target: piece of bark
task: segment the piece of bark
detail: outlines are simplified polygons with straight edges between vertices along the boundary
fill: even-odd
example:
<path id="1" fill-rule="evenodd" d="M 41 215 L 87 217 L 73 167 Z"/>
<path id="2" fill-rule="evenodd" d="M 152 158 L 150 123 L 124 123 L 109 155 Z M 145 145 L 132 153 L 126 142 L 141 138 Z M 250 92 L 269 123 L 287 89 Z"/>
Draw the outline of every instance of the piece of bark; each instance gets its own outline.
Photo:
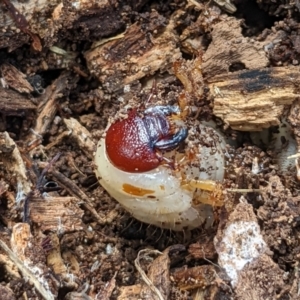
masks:
<path id="1" fill-rule="evenodd" d="M 184 29 L 180 35 L 181 48 L 183 52 L 187 53 L 193 56 L 198 56 L 202 49 L 205 43 L 205 37 L 202 31 L 210 30 L 211 24 L 220 21 L 221 13 L 221 9 L 216 6 L 211 6 L 209 7 L 203 3 L 195 2 L 193 3 L 189 2 L 192 6 L 195 3 L 196 10 L 202 11 L 199 16 L 195 22 L 193 22 Z M 186 10 L 182 11 L 178 10 L 184 15 L 186 14 Z M 207 13 L 203 13 L 204 9 Z M 200 31 L 199 28 L 204 28 Z M 187 9 L 191 9 L 188 6 Z"/>
<path id="2" fill-rule="evenodd" d="M 230 68 L 237 64 L 244 65 L 246 69 L 255 69 L 264 68 L 268 66 L 269 61 L 263 48 L 266 42 L 259 42 L 242 35 L 241 20 L 239 20 L 234 17 L 229 17 L 214 25 L 211 33 L 212 37 L 212 41 L 203 56 L 203 64 L 202 66 L 204 77 L 209 78 L 221 74 L 229 72 Z"/>
<path id="3" fill-rule="evenodd" d="M 214 97 L 214 106 L 213 111 L 216 116 L 221 118 L 224 122 L 234 130 L 245 131 L 260 131 L 271 126 L 279 125 L 281 116 L 284 109 L 285 105 L 291 105 L 296 98 L 300 96 L 300 92 L 297 83 L 300 78 L 299 72 L 300 68 L 295 66 L 288 66 L 286 67 L 281 67 L 239 71 L 216 76 L 207 80 L 210 92 Z"/>
<path id="4" fill-rule="evenodd" d="M 7 48 L 11 51 L 19 47 L 25 43 L 33 43 L 32 35 L 39 39 L 43 47 L 50 47 L 60 39 L 72 37 L 72 40 L 92 40 L 113 34 L 125 26 L 125 24 L 122 18 L 122 13 L 128 9 L 139 10 L 147 0 L 128 1 L 106 0 L 102 1 L 92 0 L 89 1 L 81 0 L 76 1 L 72 0 L 61 1 L 63 0 L 29 0 L 25 2 L 20 0 L 6 0 L 1 2 L 0 9 L 0 48 Z"/>
<path id="5" fill-rule="evenodd" d="M 182 290 L 191 290 L 197 288 L 204 289 L 213 284 L 217 276 L 217 274 L 213 266 L 211 265 L 204 265 L 202 266 L 198 266 L 191 268 L 184 268 L 176 270 L 172 273 L 172 277 L 178 287 Z"/>
<path id="6" fill-rule="evenodd" d="M 1 99 L 0 104 L 0 131 L 12 130 L 13 132 L 18 134 L 21 138 L 27 132 L 33 122 L 35 115 L 36 110 L 36 106 L 33 104 L 29 95 L 24 95 L 10 89 L 0 87 L 0 95 Z M 11 117 L 16 117 L 23 122 L 21 128 L 17 127 L 15 129 L 11 121 Z M 15 84 L 18 85 L 18 81 L 15 81 Z"/>
<path id="7" fill-rule="evenodd" d="M 46 197 L 36 196 L 31 198 L 29 202 L 30 212 L 30 220 L 38 225 L 43 232 L 48 231 L 63 233 L 76 231 L 83 230 L 84 227 L 82 221 L 82 217 L 84 213 L 78 206 L 79 199 L 72 197 Z"/>
<path id="8" fill-rule="evenodd" d="M 207 259 L 211 260 L 216 258 L 217 254 L 212 240 L 204 239 L 197 243 L 191 244 L 189 247 L 188 251 L 193 258 L 196 259 Z"/>
<path id="9" fill-rule="evenodd" d="M 180 50 L 177 46 L 178 41 L 178 37 L 174 30 L 175 22 L 171 19 L 166 27 L 165 24 L 166 20 L 153 10 L 147 19 L 147 23 L 142 24 L 136 23 L 129 27 L 125 33 L 116 38 L 98 46 L 85 53 L 86 60 L 91 73 L 95 74 L 98 78 L 108 90 L 113 91 L 117 90 L 126 85 L 145 76 L 152 74 L 158 70 L 162 72 L 170 67 L 174 61 L 178 60 L 181 56 Z"/>
<path id="10" fill-rule="evenodd" d="M 0 69 L 3 80 L 4 78 L 5 84 L 14 89 L 20 93 L 26 93 L 28 94 L 34 91 L 34 89 L 31 85 L 26 79 L 26 75 L 12 65 L 8 63 L 5 63 L 1 65 Z"/>
<path id="11" fill-rule="evenodd" d="M 0 113 L 6 116 L 23 116 L 27 114 L 36 110 L 36 107 L 32 102 L 29 97 L 22 95 L 19 93 L 10 89 L 8 89 L 0 87 L 0 94 L 1 98 L 0 105 Z"/>

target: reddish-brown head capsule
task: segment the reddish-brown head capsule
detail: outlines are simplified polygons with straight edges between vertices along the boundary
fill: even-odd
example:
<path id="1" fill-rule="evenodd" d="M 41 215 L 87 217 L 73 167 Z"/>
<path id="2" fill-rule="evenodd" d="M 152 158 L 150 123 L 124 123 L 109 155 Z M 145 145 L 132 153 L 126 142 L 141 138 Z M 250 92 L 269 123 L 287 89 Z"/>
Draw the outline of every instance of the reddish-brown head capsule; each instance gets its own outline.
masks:
<path id="1" fill-rule="evenodd" d="M 146 109 L 142 117 L 138 115 L 137 110 L 130 111 L 128 118 L 118 121 L 111 125 L 106 134 L 105 143 L 106 141 L 106 152 L 113 165 L 124 171 L 133 173 L 138 172 L 146 172 L 154 169 L 159 166 L 161 159 L 157 154 L 155 150 L 163 150 L 167 151 L 176 148 L 180 142 L 184 140 L 187 136 L 187 128 L 181 127 L 173 134 L 167 115 L 180 112 L 177 107 L 167 106 L 156 106 Z"/>

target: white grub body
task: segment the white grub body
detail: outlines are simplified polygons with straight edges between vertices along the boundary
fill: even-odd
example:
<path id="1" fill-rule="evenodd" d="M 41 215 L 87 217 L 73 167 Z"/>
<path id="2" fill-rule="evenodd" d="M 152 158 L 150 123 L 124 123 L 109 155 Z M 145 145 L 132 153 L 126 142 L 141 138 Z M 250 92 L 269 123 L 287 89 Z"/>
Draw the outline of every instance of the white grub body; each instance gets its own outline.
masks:
<path id="1" fill-rule="evenodd" d="M 97 167 L 96 174 L 101 184 L 111 196 L 115 199 L 128 211 L 137 219 L 143 222 L 163 228 L 177 231 L 186 230 L 190 230 L 198 227 L 205 222 L 211 224 L 213 220 L 212 206 L 200 202 L 209 202 L 206 198 L 211 197 L 208 193 L 192 187 L 188 184 L 191 180 L 208 179 L 215 181 L 219 181 L 223 180 L 224 174 L 224 161 L 225 143 L 221 135 L 211 128 L 200 124 L 194 125 L 189 131 L 189 135 L 186 141 L 185 149 L 181 152 L 175 150 L 163 154 L 169 158 L 175 160 L 177 166 L 175 171 L 168 164 L 164 164 L 150 171 L 141 173 L 133 173 L 125 172 L 115 167 L 110 161 L 106 153 L 105 138 L 101 139 L 98 144 L 95 158 L 95 162 Z"/>
<path id="2" fill-rule="evenodd" d="M 275 150 L 276 156 L 276 157 L 279 168 L 280 171 L 284 172 L 290 169 L 295 167 L 295 161 L 292 159 L 288 159 L 288 157 L 296 154 L 297 152 L 297 143 L 293 135 L 293 130 L 289 123 L 284 119 L 278 129 L 278 133 L 273 135 L 273 141 L 272 148 L 274 152 Z"/>

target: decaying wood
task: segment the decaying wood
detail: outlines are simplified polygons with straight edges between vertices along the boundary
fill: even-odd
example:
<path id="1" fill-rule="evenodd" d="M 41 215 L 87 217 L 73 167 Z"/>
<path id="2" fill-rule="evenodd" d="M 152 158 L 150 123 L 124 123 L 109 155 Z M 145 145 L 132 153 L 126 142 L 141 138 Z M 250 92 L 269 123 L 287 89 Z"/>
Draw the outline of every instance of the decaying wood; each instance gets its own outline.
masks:
<path id="1" fill-rule="evenodd" d="M 169 299 L 170 287 L 170 276 L 169 271 L 170 265 L 169 252 L 172 247 L 168 248 L 162 253 L 156 250 L 146 249 L 140 251 L 136 260 L 135 261 L 135 265 L 142 278 L 144 282 L 142 285 L 138 285 L 123 287 L 121 289 L 121 293 L 118 298 L 118 300 L 133 299 L 133 300 L 144 299 L 149 299 L 162 300 Z M 148 262 L 152 260 L 152 255 L 159 255 L 156 259 L 152 261 L 146 274 L 141 265 L 141 260 L 146 259 Z"/>
<path id="2" fill-rule="evenodd" d="M 40 265 L 35 265 L 29 257 L 24 255 L 27 251 L 32 252 L 32 246 L 31 242 L 32 238 L 30 231 L 29 225 L 24 223 L 19 223 L 14 226 L 11 240 L 12 250 L 0 239 L 0 246 L 8 256 L 11 261 L 16 265 L 24 277 L 29 279 L 32 283 L 36 289 L 42 296 L 45 300 L 54 300 L 57 295 L 52 289 L 52 284 L 49 283 L 49 278 L 46 279 L 43 268 L 42 270 Z M 44 268 L 47 266 L 41 266 Z"/>
<path id="3" fill-rule="evenodd" d="M 138 284 L 131 286 L 121 287 L 120 291 L 121 291 L 120 295 L 118 296 L 118 300 L 133 299 L 131 300 L 146 299 L 153 299 L 164 300 L 169 299 L 169 295 L 171 290 L 170 273 L 170 260 L 169 255 L 173 252 L 181 251 L 186 248 L 182 245 L 173 245 L 164 250 L 163 253 L 156 250 L 148 249 L 141 250 L 138 255 L 135 261 L 135 265 L 142 278 L 143 282 L 142 284 Z M 147 261 L 147 275 L 145 271 L 144 272 L 145 267 L 143 260 Z M 155 259 L 151 258 L 154 255 L 160 255 Z"/>
<path id="4" fill-rule="evenodd" d="M 43 232 L 48 231 L 57 232 L 61 233 L 70 232 L 82 230 L 84 226 L 82 222 L 82 217 L 84 213 L 78 206 L 79 199 L 72 197 L 55 197 L 51 196 L 47 197 L 36 196 L 31 198 L 29 203 L 30 211 L 30 220 L 37 224 Z"/>
<path id="5" fill-rule="evenodd" d="M 300 113 L 300 99 L 296 99 L 293 103 L 291 107 L 290 112 L 288 118 L 288 120 L 293 128 L 294 134 L 298 147 L 298 152 L 300 152 L 300 117 L 299 119 Z"/>
<path id="6" fill-rule="evenodd" d="M 207 81 L 211 93 L 214 97 L 214 107 L 213 111 L 216 116 L 221 118 L 227 125 L 236 130 L 245 131 L 260 131 L 271 126 L 279 125 L 280 121 L 285 105 L 291 105 L 296 98 L 300 96 L 298 85 L 300 77 L 299 73 L 300 67 L 288 66 L 286 67 L 279 67 L 260 69 L 240 71 L 217 76 L 211 78 Z"/>
<path id="7" fill-rule="evenodd" d="M 133 9 L 138 9 L 147 1 L 122 1 L 121 3 L 115 0 L 109 0 L 101 1 L 93 0 L 89 1 L 81 0 L 77 1 L 71 0 L 61 1 L 63 0 L 29 0 L 25 2 L 20 0 L 7 0 L 1 1 L 0 10 L 0 48 L 8 47 L 10 51 L 26 43 L 32 43 L 33 36 L 41 40 L 42 46 L 47 47 L 54 45 L 58 40 L 68 36 L 72 36 L 72 40 L 96 39 L 113 34 L 125 26 L 122 18 L 122 14 L 123 10 L 129 7 Z M 18 19 L 13 16 L 18 14 L 15 10 L 19 12 Z M 32 48 L 39 50 L 35 47 Z"/>
<path id="8" fill-rule="evenodd" d="M 168 299 L 169 297 L 171 285 L 169 272 L 170 266 L 169 251 L 169 247 L 155 259 L 149 268 L 147 275 L 143 271 L 140 264 L 141 264 L 140 260 L 144 259 L 148 260 L 148 259 L 152 253 L 155 254 L 155 253 L 159 254 L 159 251 L 155 250 L 146 249 L 139 252 L 137 257 L 135 261 L 135 265 L 139 272 L 145 284 L 142 290 L 141 294 L 142 298 L 151 298 L 151 294 L 153 299 L 157 298 L 160 300 Z"/>
<path id="9" fill-rule="evenodd" d="M 6 85 L 16 90 L 20 93 L 26 93 L 28 94 L 34 91 L 34 89 L 31 85 L 26 79 L 26 75 L 20 71 L 12 65 L 7 63 L 5 63 L 1 65 L 0 69 L 2 77 L 4 80 Z"/>
<path id="10" fill-rule="evenodd" d="M 264 68 L 268 66 L 269 61 L 263 47 L 267 42 L 252 41 L 248 38 L 242 35 L 241 21 L 233 17 L 229 17 L 213 26 L 212 35 L 212 40 L 208 48 L 203 55 L 203 72 L 206 78 L 214 77 L 216 75 L 229 72 L 230 68 L 235 64 L 243 64 L 248 69 L 255 69 Z"/>
<path id="11" fill-rule="evenodd" d="M 77 288 L 77 284 L 70 278 L 76 274 L 74 274 L 72 266 L 67 266 L 61 254 L 61 249 L 59 239 L 57 235 L 56 234 L 52 234 L 51 236 L 50 234 L 50 242 L 51 248 L 47 253 L 47 265 L 52 267 L 51 268 L 55 274 L 60 276 L 68 288 L 75 289 Z"/>
<path id="12" fill-rule="evenodd" d="M 204 238 L 202 239 L 201 237 L 200 242 L 196 243 L 190 245 L 188 251 L 193 258 L 196 259 L 205 259 L 212 260 L 216 258 L 217 254 L 212 240 L 210 239 L 208 240 Z"/>
<path id="13" fill-rule="evenodd" d="M 17 202 L 24 199 L 25 195 L 29 193 L 31 190 L 32 183 L 30 181 L 27 176 L 26 167 L 23 160 L 19 150 L 13 139 L 12 140 L 7 132 L 2 132 L 4 133 L 0 133 L 0 156 L 1 160 L 5 167 L 7 171 L 11 176 L 12 178 L 16 178 L 18 194 L 16 196 L 16 200 Z"/>
<path id="14" fill-rule="evenodd" d="M 177 286 L 182 290 L 190 290 L 198 288 L 203 289 L 204 289 L 213 284 L 217 276 L 217 274 L 213 266 L 211 265 L 202 265 L 204 266 L 199 266 L 191 268 L 185 268 L 177 270 L 173 272 L 172 273 L 173 280 L 175 281 Z"/>
<path id="15" fill-rule="evenodd" d="M 31 101 L 30 95 L 21 94 L 11 89 L 0 87 L 0 99 L 1 97 L 0 106 L 0 131 L 10 130 L 8 129 L 13 125 L 9 122 L 7 117 L 18 117 L 22 122 L 22 126 L 20 131 L 20 136 L 22 136 L 27 132 L 33 121 L 35 114 L 36 110 L 36 106 Z M 15 87 L 21 82 L 17 80 L 21 78 L 16 76 L 15 80 L 14 84 L 11 83 L 14 81 L 14 78 L 9 79 L 9 84 L 12 84 Z M 7 83 L 5 83 L 5 78 L 1 82 L 7 86 Z M 20 90 L 24 90 L 24 85 L 23 88 L 20 84 Z"/>
<path id="16" fill-rule="evenodd" d="M 34 134 L 29 137 L 35 139 L 36 135 L 43 136 L 48 129 L 54 118 L 56 114 L 58 108 L 57 103 L 59 99 L 62 95 L 62 91 L 67 87 L 68 81 L 68 77 L 69 73 L 63 73 L 60 77 L 53 82 L 50 86 L 46 88 L 45 93 L 41 97 L 41 101 L 38 108 L 40 110 L 34 129 Z"/>
<path id="17" fill-rule="evenodd" d="M 85 55 L 91 73 L 95 74 L 108 90 L 114 91 L 133 81 L 141 78 L 147 75 L 152 74 L 158 70 L 162 72 L 171 66 L 172 63 L 181 57 L 180 49 L 177 47 L 178 37 L 174 30 L 175 23 L 171 20 L 167 26 L 165 26 L 166 20 L 156 12 L 154 10 L 149 17 L 149 23 L 144 24 L 136 23 L 129 27 L 125 33 L 120 37 L 95 47 L 88 51 Z"/>
<path id="18" fill-rule="evenodd" d="M 86 156 L 92 159 L 93 157 L 93 153 L 95 152 L 96 146 L 92 139 L 90 132 L 75 119 L 73 118 L 69 118 L 71 119 L 64 119 L 64 122 L 67 127 L 70 131 L 70 136 L 72 136 L 76 141 L 80 149 L 84 152 Z"/>
<path id="19" fill-rule="evenodd" d="M 283 279 L 284 277 L 284 271 L 267 255 L 263 254 L 256 260 L 252 263 L 247 265 L 240 273 L 240 279 L 235 289 L 236 295 L 236 299 L 239 300 L 266 299 L 267 297 L 276 298 L 281 287 L 285 286 Z M 261 280 L 257 280 L 258 277 Z M 284 293 L 287 291 L 283 291 Z"/>
<path id="20" fill-rule="evenodd" d="M 23 116 L 27 113 L 36 111 L 36 107 L 27 96 L 22 95 L 19 93 L 10 89 L 8 89 L 0 87 L 0 93 L 1 97 L 0 106 L 0 113 L 9 116 L 9 115 L 16 116 Z"/>

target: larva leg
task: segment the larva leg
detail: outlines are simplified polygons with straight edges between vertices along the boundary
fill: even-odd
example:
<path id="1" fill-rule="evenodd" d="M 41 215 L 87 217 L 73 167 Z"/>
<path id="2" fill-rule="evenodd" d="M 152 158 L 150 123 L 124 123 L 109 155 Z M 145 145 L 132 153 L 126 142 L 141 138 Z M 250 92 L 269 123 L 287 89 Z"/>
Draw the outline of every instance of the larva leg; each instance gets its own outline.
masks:
<path id="1" fill-rule="evenodd" d="M 190 186 L 196 188 L 207 191 L 211 191 L 212 192 L 216 190 L 220 185 L 215 181 L 207 179 L 208 180 L 191 180 L 189 183 Z"/>
<path id="2" fill-rule="evenodd" d="M 209 204 L 213 206 L 223 206 L 224 202 L 223 199 L 224 201 L 222 190 L 222 185 L 219 183 L 215 181 L 207 179 L 208 180 L 192 180 L 188 183 L 190 187 L 198 190 L 195 194 L 195 199 L 192 201 L 197 201 L 202 203 Z"/>

